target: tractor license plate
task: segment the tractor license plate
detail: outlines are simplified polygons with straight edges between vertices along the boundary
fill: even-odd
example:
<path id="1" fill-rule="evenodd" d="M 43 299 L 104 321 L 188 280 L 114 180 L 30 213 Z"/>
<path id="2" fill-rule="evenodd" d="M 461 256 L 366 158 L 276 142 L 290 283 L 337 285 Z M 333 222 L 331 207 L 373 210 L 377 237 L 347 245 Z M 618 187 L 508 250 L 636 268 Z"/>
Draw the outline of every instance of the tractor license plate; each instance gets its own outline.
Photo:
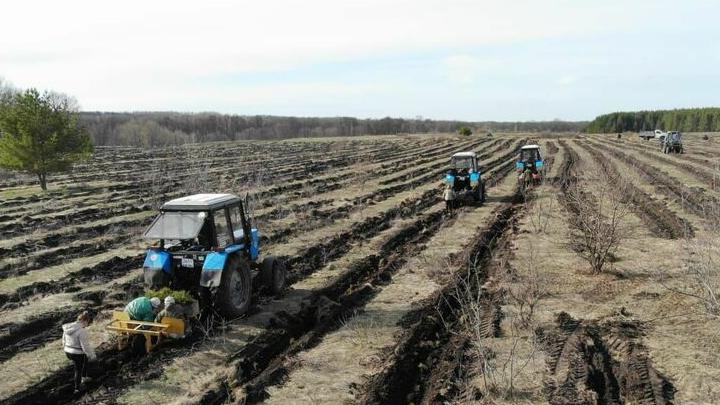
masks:
<path id="1" fill-rule="evenodd" d="M 181 261 L 181 266 L 184 267 L 190 268 L 194 268 L 194 259 L 190 258 L 182 258 Z"/>

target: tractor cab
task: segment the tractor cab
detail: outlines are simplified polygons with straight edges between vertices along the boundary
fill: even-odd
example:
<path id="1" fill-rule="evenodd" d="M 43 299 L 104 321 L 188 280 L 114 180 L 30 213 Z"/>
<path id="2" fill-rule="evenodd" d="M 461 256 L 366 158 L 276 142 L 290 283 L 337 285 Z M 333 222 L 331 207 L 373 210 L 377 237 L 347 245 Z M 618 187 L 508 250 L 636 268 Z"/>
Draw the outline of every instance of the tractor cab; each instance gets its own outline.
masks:
<path id="1" fill-rule="evenodd" d="M 516 168 L 521 171 L 528 170 L 535 172 L 540 171 L 544 167 L 544 163 L 541 156 L 540 151 L 539 145 L 526 145 L 521 148 L 518 160 L 516 164 Z"/>
<path id="2" fill-rule="evenodd" d="M 460 152 L 453 155 L 450 162 L 450 168 L 445 178 L 445 182 L 453 187 L 455 193 L 470 193 L 476 201 L 484 201 L 485 193 L 484 181 L 481 177 L 481 173 L 478 162 L 477 156 L 475 152 Z"/>
<path id="3" fill-rule="evenodd" d="M 284 288 L 285 274 L 284 265 L 274 258 L 268 257 L 261 264 L 257 263 L 260 255 L 260 236 L 257 229 L 252 228 L 241 197 L 230 194 L 197 194 L 172 200 L 162 206 L 158 215 L 144 233 L 144 238 L 156 242 L 147 252 L 143 267 L 145 286 L 152 289 L 169 287 L 175 290 L 186 290 L 200 299 L 203 306 L 213 303 L 228 317 L 241 316 L 249 307 L 253 277 L 260 273 L 272 293 L 278 293 Z"/>
<path id="4" fill-rule="evenodd" d="M 479 172 L 477 157 L 475 152 L 460 152 L 453 155 L 451 159 L 451 168 L 455 170 L 459 173 L 463 172 Z"/>

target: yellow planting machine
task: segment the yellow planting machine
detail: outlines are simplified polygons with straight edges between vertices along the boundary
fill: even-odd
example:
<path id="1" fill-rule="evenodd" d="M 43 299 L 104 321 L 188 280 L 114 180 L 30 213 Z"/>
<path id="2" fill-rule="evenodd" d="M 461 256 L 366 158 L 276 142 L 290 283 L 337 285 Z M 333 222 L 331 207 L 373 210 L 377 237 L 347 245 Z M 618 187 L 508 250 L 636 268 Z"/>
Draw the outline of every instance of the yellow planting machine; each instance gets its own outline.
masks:
<path id="1" fill-rule="evenodd" d="M 145 346 L 145 351 L 149 353 L 159 344 L 166 339 L 173 339 L 184 338 L 186 333 L 186 327 L 184 319 L 169 317 L 163 317 L 160 322 L 148 322 L 131 320 L 128 314 L 123 311 L 114 311 L 112 315 L 112 320 L 107 324 L 106 329 L 119 335 L 118 348 L 121 350 L 127 347 L 132 338 L 138 335 L 144 336 Z"/>

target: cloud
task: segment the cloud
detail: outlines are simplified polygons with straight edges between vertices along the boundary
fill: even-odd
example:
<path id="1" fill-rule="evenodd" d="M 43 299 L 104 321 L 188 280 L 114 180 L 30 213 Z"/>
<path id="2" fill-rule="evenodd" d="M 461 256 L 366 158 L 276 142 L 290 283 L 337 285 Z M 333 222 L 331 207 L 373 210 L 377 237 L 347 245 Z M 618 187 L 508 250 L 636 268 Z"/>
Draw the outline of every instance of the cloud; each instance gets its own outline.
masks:
<path id="1" fill-rule="evenodd" d="M 662 41 L 635 40 L 638 30 L 654 29 L 652 24 L 638 24 L 637 14 L 647 21 L 673 20 L 680 27 L 715 27 L 696 17 L 717 15 L 711 4 L 689 1 L 682 4 L 666 0 L 584 2 L 561 0 L 361 0 L 338 0 L 188 1 L 127 1 L 113 3 L 85 0 L 67 2 L 31 0 L 3 1 L 3 22 L 0 26 L 0 74 L 16 86 L 60 90 L 76 96 L 84 108 L 119 110 L 146 109 L 218 110 L 241 113 L 261 105 L 267 114 L 282 110 L 291 103 L 324 106 L 320 113 L 333 114 L 333 105 L 359 105 L 364 98 L 383 115 L 393 115 L 400 97 L 396 86 L 399 80 L 415 94 L 441 94 L 453 85 L 481 85 L 501 93 L 485 95 L 494 98 L 510 93 L 522 98 L 530 81 L 570 86 L 571 76 L 557 78 L 558 72 L 581 71 L 587 64 L 581 57 L 593 60 L 593 48 L 576 49 L 574 54 L 562 53 L 566 44 L 616 34 L 624 41 L 607 48 L 634 54 L 663 54 L 648 48 Z M 414 67 L 411 73 L 402 62 L 421 56 L 429 67 Z M 661 25 L 656 28 L 675 36 L 680 34 Z M 379 60 L 395 61 L 381 66 L 367 62 Z M 715 38 L 690 32 L 691 38 Z M 428 100 L 428 110 L 441 107 Z M 703 12 L 696 12 L 697 4 L 705 4 Z M 330 69 L 326 78 L 317 75 Z M 526 44 L 535 44 L 531 54 Z"/>
<path id="2" fill-rule="evenodd" d="M 564 86 L 568 86 L 574 84 L 578 81 L 577 77 L 572 75 L 568 75 L 562 77 L 557 80 L 557 84 Z"/>
<path id="3" fill-rule="evenodd" d="M 448 77 L 450 81 L 459 84 L 466 84 L 474 82 L 477 78 L 477 74 L 482 64 L 479 58 L 466 55 L 454 55 L 444 59 L 443 62 Z"/>
<path id="4" fill-rule="evenodd" d="M 464 54 L 459 54 L 446 57 L 442 60 L 442 63 L 446 76 L 450 82 L 463 85 L 476 83 L 491 76 L 496 76 L 503 71 L 505 63 L 503 59 L 498 57 L 483 57 Z"/>

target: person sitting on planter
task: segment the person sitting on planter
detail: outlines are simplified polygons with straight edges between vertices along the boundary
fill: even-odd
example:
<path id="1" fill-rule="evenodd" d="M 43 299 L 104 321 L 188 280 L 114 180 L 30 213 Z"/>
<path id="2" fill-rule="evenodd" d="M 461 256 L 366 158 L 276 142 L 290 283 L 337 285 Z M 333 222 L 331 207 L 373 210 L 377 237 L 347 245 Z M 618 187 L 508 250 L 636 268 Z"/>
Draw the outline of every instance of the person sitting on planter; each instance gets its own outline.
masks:
<path id="1" fill-rule="evenodd" d="M 169 317 L 182 319 L 184 316 L 184 312 L 182 306 L 176 303 L 175 299 L 171 296 L 167 296 L 164 300 L 164 309 L 159 312 L 155 319 L 156 322 L 160 322 L 164 317 Z"/>

